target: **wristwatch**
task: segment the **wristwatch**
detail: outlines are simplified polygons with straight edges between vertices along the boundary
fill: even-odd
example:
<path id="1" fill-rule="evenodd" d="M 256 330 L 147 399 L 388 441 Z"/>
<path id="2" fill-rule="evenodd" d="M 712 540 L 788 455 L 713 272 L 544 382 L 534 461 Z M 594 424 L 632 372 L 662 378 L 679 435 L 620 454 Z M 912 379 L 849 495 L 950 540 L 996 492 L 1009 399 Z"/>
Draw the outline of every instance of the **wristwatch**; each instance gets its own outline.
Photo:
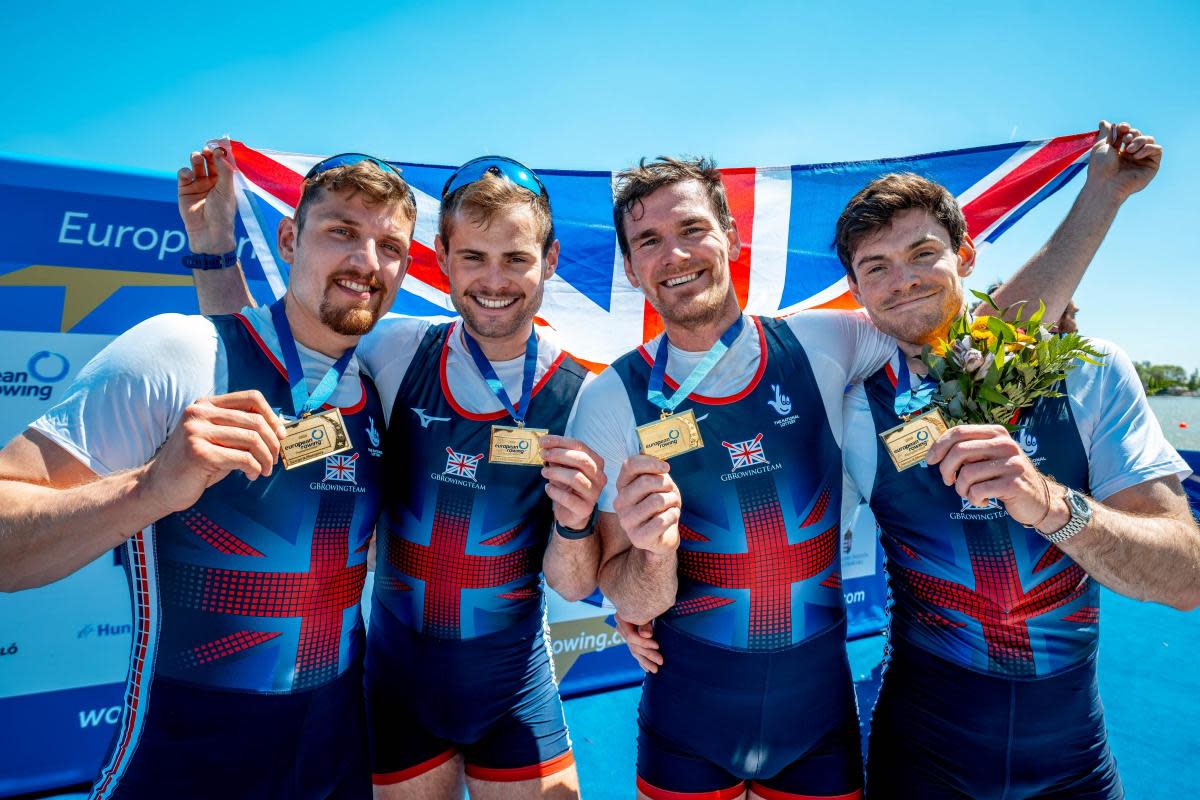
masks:
<path id="1" fill-rule="evenodd" d="M 1050 533 L 1039 533 L 1052 544 L 1058 545 L 1070 539 L 1086 526 L 1092 520 L 1092 510 L 1085 496 L 1066 486 L 1065 498 L 1070 514 L 1068 522 L 1062 527 Z"/>

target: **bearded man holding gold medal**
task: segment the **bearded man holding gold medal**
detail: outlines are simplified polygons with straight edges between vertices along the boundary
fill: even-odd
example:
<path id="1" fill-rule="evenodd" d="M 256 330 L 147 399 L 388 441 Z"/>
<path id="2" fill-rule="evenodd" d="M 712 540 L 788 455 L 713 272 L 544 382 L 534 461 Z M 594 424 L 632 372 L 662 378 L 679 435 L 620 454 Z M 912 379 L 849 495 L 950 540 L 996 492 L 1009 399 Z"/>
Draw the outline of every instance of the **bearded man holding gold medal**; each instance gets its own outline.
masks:
<path id="1" fill-rule="evenodd" d="M 385 412 L 383 502 L 366 662 L 373 781 L 377 797 L 461 797 L 465 783 L 474 798 L 576 795 L 579 783 L 549 654 L 541 576 L 566 599 L 582 599 L 594 590 L 599 547 L 592 524 L 596 498 L 605 480 L 602 460 L 584 444 L 563 435 L 588 371 L 532 322 L 558 258 L 549 193 L 534 171 L 506 157 L 488 156 L 469 161 L 453 173 L 443 186 L 435 248 L 460 317 L 446 324 L 395 316 L 385 319 L 357 348 L 365 368 L 379 387 Z M 203 307 L 224 310 L 250 301 L 239 269 L 228 269 L 198 287 Z"/>
<path id="2" fill-rule="evenodd" d="M 405 271 L 416 213 L 413 194 L 396 169 L 367 155 L 346 154 L 319 162 L 306 175 L 297 212 L 278 226 L 278 250 L 292 268 L 287 292 L 274 306 L 223 316 L 156 315 L 116 339 L 86 365 L 62 399 L 0 453 L 0 557 L 17 588 L 46 584 L 123 545 L 133 598 L 133 649 L 124 709 L 110 756 L 93 788 L 94 798 L 370 798 L 363 683 L 364 628 L 359 605 L 367 570 L 367 550 L 381 503 L 382 464 L 369 439 L 384 417 L 379 394 L 358 368 L 355 345 L 389 308 Z M 235 262 L 230 164 L 223 152 L 205 148 L 179 173 L 179 201 L 193 254 L 184 259 L 202 284 L 209 271 Z"/>

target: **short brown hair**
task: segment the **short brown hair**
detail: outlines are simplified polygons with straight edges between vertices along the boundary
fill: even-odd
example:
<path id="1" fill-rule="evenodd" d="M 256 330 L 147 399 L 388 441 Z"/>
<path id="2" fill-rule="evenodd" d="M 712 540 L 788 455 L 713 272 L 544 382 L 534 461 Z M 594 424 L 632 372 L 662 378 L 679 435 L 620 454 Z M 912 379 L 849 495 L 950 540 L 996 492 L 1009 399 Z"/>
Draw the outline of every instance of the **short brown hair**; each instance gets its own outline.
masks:
<path id="1" fill-rule="evenodd" d="M 445 248 L 449 249 L 451 218 L 460 211 L 477 225 L 486 228 L 497 213 L 510 208 L 524 206 L 532 209 L 542 240 L 542 255 L 548 252 L 555 239 L 551 207 L 548 195 L 544 192 L 538 195 L 500 175 L 486 171 L 479 179 L 458 188 L 443 198 L 440 206 L 439 223 L 439 234 Z"/>
<path id="2" fill-rule="evenodd" d="M 625 216 L 632 213 L 635 206 L 640 204 L 643 199 L 662 187 L 689 180 L 699 181 L 708 198 L 712 211 L 723 231 L 729 231 L 734 225 L 723 183 L 715 162 L 709 158 L 678 159 L 662 156 L 648 163 L 643 157 L 637 166 L 618 172 L 614 197 L 613 215 L 619 244 L 623 255 L 628 257 L 630 253 L 629 245 L 625 230 Z"/>
<path id="3" fill-rule="evenodd" d="M 851 199 L 838 219 L 834 243 L 840 260 L 851 279 L 855 279 L 852 264 L 854 249 L 867 237 L 891 225 L 893 217 L 899 212 L 911 209 L 923 209 L 932 215 L 949 233 L 952 247 L 957 251 L 962 244 L 966 233 L 966 223 L 962 211 L 953 195 L 942 185 L 913 173 L 891 173 L 873 180 Z"/>
<path id="4" fill-rule="evenodd" d="M 320 173 L 304 182 L 301 197 L 295 212 L 297 233 L 302 229 L 308 208 L 317 202 L 328 192 L 350 191 L 351 196 L 362 193 L 368 205 L 396 205 L 410 223 L 415 224 L 417 210 L 413 193 L 406 181 L 397 173 L 383 168 L 367 159 L 347 165 L 335 167 Z"/>

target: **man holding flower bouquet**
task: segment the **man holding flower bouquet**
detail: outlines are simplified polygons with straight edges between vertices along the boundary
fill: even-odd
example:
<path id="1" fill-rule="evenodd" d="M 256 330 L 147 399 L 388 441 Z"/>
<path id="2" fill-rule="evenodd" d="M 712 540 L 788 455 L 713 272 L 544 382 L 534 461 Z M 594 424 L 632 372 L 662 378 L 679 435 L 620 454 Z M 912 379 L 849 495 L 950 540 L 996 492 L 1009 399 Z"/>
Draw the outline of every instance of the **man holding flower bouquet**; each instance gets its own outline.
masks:
<path id="1" fill-rule="evenodd" d="M 884 176 L 868 185 L 849 202 L 838 223 L 836 241 L 852 290 L 881 330 L 896 337 L 900 348 L 892 361 L 847 395 L 843 446 L 846 470 L 873 509 L 888 557 L 892 605 L 888 660 L 872 723 L 867 769 L 870 798 L 1118 798 L 1124 793 L 1108 746 L 1096 678 L 1100 586 L 1186 610 L 1200 605 L 1200 536 L 1179 482 L 1190 470 L 1163 436 L 1128 356 L 1111 344 L 1050 332 L 1041 324 L 1045 306 L 1019 308 L 1007 323 L 986 295 L 980 295 L 995 316 L 967 317 L 961 280 L 971 273 L 975 256 L 959 206 L 947 189 L 914 174 Z M 1145 186 L 1156 171 L 1162 148 L 1135 130 L 1102 128 L 1113 147 L 1100 157 L 1123 159 L 1111 182 L 1114 206 Z M 1045 299 L 1051 309 L 1064 306 L 1071 286 L 1065 296 Z"/>

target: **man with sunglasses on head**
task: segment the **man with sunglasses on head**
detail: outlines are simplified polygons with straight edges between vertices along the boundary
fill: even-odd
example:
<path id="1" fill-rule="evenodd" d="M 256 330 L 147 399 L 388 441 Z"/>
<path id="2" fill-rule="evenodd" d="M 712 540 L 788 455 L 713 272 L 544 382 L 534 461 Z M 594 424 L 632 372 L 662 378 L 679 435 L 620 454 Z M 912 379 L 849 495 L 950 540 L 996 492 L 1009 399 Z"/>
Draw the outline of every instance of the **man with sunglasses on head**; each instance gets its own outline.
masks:
<path id="1" fill-rule="evenodd" d="M 406 267 L 416 211 L 413 193 L 395 169 L 376 159 L 358 155 L 324 161 L 307 174 L 296 214 L 278 225 L 278 250 L 292 268 L 287 292 L 275 305 L 226 316 L 156 315 L 120 336 L 84 367 L 62 400 L 0 452 L 0 561 L 6 590 L 43 585 L 69 574 L 116 547 L 123 547 L 133 598 L 133 641 L 124 712 L 108 759 L 93 787 L 92 798 L 244 798 L 248 800 L 366 800 L 371 794 L 365 711 L 362 694 L 364 633 L 359 604 L 367 570 L 367 549 L 381 502 L 381 461 L 368 445 L 384 410 L 373 384 L 360 373 L 354 354 L 358 341 L 390 307 Z M 194 252 L 184 262 L 198 273 L 233 262 L 232 216 L 204 199 L 225 164 L 223 154 L 206 149 L 179 173 L 179 201 Z"/>
<path id="2" fill-rule="evenodd" d="M 367 688 L 376 797 L 460 797 L 465 786 L 476 799 L 578 795 L 578 782 L 546 638 L 541 573 L 567 599 L 581 599 L 593 591 L 600 547 L 592 532 L 593 509 L 604 480 L 603 463 L 585 444 L 563 437 L 586 371 L 532 323 L 559 255 L 546 188 L 532 171 L 511 159 L 487 156 L 464 164 L 444 184 L 435 249 L 459 318 L 444 324 L 402 317 L 386 318 L 359 348 L 366 370 L 377 382 L 389 417 L 384 435 L 386 500 L 379 528 L 376 580 L 367 656 Z M 231 269 L 216 286 L 199 287 L 204 304 L 244 301 L 242 278 Z"/>

